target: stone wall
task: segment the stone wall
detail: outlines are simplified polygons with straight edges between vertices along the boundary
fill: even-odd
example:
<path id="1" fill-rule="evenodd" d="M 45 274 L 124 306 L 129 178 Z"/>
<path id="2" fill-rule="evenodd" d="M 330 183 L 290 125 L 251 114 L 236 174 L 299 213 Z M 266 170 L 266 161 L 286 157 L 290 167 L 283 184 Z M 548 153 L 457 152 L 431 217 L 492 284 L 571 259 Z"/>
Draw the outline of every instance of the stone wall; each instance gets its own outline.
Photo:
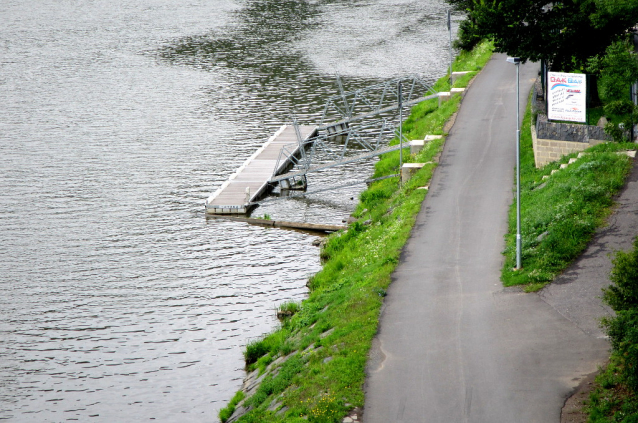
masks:
<path id="1" fill-rule="evenodd" d="M 602 128 L 583 125 L 552 123 L 548 122 L 546 115 L 538 115 L 537 124 L 531 126 L 535 163 L 536 167 L 539 168 L 564 156 L 576 152 L 580 152 L 594 145 L 608 141 L 609 137 L 602 130 Z"/>
<path id="2" fill-rule="evenodd" d="M 587 143 L 591 140 L 598 140 L 607 141 L 612 139 L 604 132 L 602 127 L 579 124 L 553 123 L 548 121 L 547 115 L 539 114 L 537 119 L 536 128 L 537 136 L 540 138 L 554 140 L 577 142 Z"/>

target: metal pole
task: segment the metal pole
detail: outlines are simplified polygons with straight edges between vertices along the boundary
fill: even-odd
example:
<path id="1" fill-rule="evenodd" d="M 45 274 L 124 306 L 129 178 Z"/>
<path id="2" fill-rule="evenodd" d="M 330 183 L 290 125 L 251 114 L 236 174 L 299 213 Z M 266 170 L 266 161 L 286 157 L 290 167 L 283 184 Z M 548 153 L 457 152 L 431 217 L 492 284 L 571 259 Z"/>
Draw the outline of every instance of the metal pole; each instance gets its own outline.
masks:
<path id="1" fill-rule="evenodd" d="M 401 170 L 402 172 L 403 158 L 402 135 L 402 84 L 399 80 L 398 87 L 398 96 L 399 118 L 399 127 L 400 149 L 399 148 L 400 156 L 400 160 L 399 173 L 400 175 L 399 180 L 400 186 L 402 185 Z"/>
<path id="2" fill-rule="evenodd" d="M 519 88 L 519 69 L 520 63 L 516 63 L 517 87 L 517 114 L 516 120 L 517 124 L 516 143 L 516 157 L 517 179 L 517 190 L 516 194 L 517 202 L 517 224 L 516 247 L 516 270 L 521 269 L 521 224 L 520 201 L 520 120 L 519 116 L 520 102 L 519 95 L 520 97 Z"/>
<path id="3" fill-rule="evenodd" d="M 451 13 L 450 9 L 448 9 L 447 14 L 447 24 L 449 35 L 449 63 L 450 61 L 449 69 L 450 83 L 452 83 L 452 41 L 451 20 Z"/>

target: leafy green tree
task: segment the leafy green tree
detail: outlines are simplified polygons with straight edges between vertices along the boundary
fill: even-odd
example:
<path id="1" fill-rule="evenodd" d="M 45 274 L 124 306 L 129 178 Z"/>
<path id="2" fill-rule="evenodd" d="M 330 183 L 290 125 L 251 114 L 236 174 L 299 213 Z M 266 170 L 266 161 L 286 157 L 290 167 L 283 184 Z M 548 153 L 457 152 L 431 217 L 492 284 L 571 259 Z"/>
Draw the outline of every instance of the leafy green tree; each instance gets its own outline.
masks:
<path id="1" fill-rule="evenodd" d="M 629 86 L 638 80 L 638 55 L 633 50 L 633 44 L 627 39 L 613 42 L 606 48 L 605 53 L 596 55 L 588 60 L 587 67 L 588 71 L 599 75 L 599 87 L 601 97 L 607 102 L 627 99 L 629 96 Z"/>
<path id="2" fill-rule="evenodd" d="M 457 12 L 466 13 L 466 19 L 461 22 L 458 29 L 457 38 L 455 42 L 455 47 L 467 51 L 469 51 L 480 42 L 483 38 L 477 28 L 471 12 L 473 11 L 475 2 L 474 0 L 447 0 L 447 3 Z"/>
<path id="3" fill-rule="evenodd" d="M 638 122 L 638 108 L 629 100 L 630 86 L 638 80 L 638 54 L 633 51 L 633 44 L 630 39 L 616 41 L 608 46 L 604 55 L 597 55 L 588 60 L 587 71 L 598 75 L 598 86 L 601 97 L 605 104 L 604 111 L 610 121 L 605 127 L 606 132 L 612 136 L 616 141 L 622 141 L 626 139 L 634 124 Z"/>
<path id="4" fill-rule="evenodd" d="M 473 0 L 472 6 L 466 7 L 468 19 L 472 21 L 472 30 L 476 31 L 476 36 L 494 39 L 496 51 L 519 57 L 524 61 L 529 60 L 536 61 L 545 60 L 553 70 L 564 71 L 583 68 L 588 58 L 603 53 L 608 46 L 621 35 L 627 33 L 638 21 L 638 0 L 569 0 L 561 2 L 549 2 L 545 0 Z M 449 2 L 467 6 L 465 1 Z"/>

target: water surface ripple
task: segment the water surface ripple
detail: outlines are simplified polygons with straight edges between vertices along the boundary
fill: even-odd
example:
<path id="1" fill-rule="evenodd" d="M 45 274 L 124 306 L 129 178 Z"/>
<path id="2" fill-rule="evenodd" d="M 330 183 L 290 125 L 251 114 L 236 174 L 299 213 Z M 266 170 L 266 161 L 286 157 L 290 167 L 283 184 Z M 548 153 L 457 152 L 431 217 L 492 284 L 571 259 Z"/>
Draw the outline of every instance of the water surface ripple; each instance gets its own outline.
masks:
<path id="1" fill-rule="evenodd" d="M 0 192 L 0 285 L 0 420 L 23 422 L 96 421 L 138 422 L 142 420 L 191 422 L 215 421 L 217 411 L 240 385 L 243 376 L 242 345 L 276 327 L 273 309 L 286 300 L 301 300 L 306 294 L 305 281 L 320 268 L 317 249 L 310 244 L 317 235 L 205 218 L 203 201 L 293 113 L 304 123 L 312 123 L 320 114 L 325 97 L 335 94 L 334 72 L 340 72 L 350 90 L 413 71 L 433 79 L 445 71 L 447 38 L 442 1 L 378 0 L 349 2 L 330 0 L 175 1 L 171 0 L 3 1 L 0 31 L 0 170 L 2 185 Z M 280 219 L 338 224 L 351 212 L 361 185 L 293 200 L 273 202 L 254 211 Z M 363 179 L 371 174 L 372 162 L 312 175 L 311 189 L 328 188 L 338 180 Z"/>

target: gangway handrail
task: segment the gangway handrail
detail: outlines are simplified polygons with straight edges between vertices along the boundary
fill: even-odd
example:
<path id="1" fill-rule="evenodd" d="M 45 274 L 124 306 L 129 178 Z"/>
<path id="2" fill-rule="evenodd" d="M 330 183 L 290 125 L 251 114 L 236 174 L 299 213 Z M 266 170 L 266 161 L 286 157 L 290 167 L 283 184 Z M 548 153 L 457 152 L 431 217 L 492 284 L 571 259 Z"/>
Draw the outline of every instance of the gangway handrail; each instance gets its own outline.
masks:
<path id="1" fill-rule="evenodd" d="M 317 127 L 317 130 L 321 131 L 331 127 L 336 126 L 343 123 L 347 123 L 359 120 L 365 119 L 365 118 L 398 109 L 399 107 L 398 103 L 393 105 L 385 107 L 385 108 L 362 114 L 330 123 L 321 125 Z M 434 98 L 438 98 L 439 94 L 433 94 L 408 101 L 402 102 L 402 106 L 409 106 Z"/>
<path id="2" fill-rule="evenodd" d="M 274 176 L 267 182 L 271 183 L 276 183 L 283 180 L 292 178 L 302 176 L 310 172 L 313 172 L 362 160 L 390 152 L 399 150 L 402 146 L 399 144 L 381 148 L 358 155 L 345 158 L 337 162 L 333 162 L 312 166 L 306 169 L 286 173 Z M 404 143 L 402 148 L 410 148 L 410 143 Z"/>

